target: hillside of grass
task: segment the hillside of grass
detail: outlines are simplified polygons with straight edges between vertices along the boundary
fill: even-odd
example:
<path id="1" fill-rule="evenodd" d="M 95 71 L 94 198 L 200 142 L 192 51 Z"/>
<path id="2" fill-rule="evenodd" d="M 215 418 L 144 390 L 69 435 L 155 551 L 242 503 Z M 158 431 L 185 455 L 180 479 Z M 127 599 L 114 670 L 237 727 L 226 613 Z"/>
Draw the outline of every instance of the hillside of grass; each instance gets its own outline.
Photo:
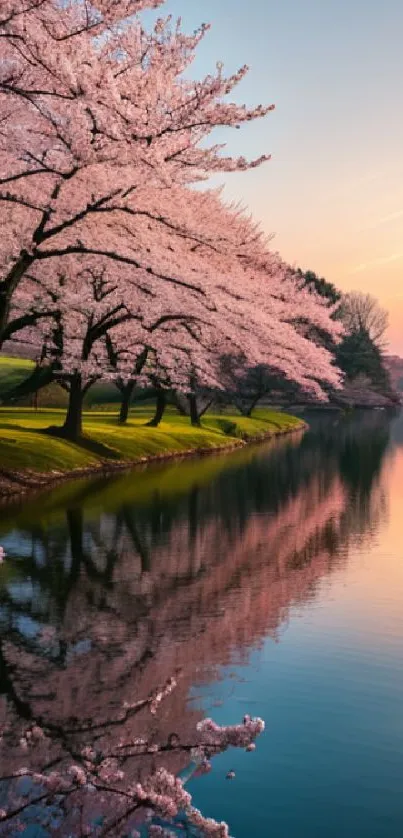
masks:
<path id="1" fill-rule="evenodd" d="M 159 428 L 146 427 L 145 423 L 153 414 L 152 406 L 133 410 L 126 426 L 120 426 L 117 421 L 116 411 L 87 411 L 84 415 L 84 433 L 87 441 L 78 445 L 42 433 L 49 425 L 63 425 L 64 411 L 60 410 L 17 408 L 0 408 L 0 469 L 23 472 L 27 471 L 40 473 L 67 472 L 78 469 L 95 468 L 101 464 L 140 461 L 163 456 L 219 449 L 220 447 L 242 445 L 243 440 L 258 439 L 297 428 L 301 421 L 287 414 L 266 410 L 256 410 L 252 418 L 228 414 L 205 414 L 201 428 L 192 427 L 187 417 L 180 416 L 173 409 L 167 412 Z M 103 447 L 101 455 L 93 452 L 94 442 Z"/>
<path id="2" fill-rule="evenodd" d="M 0 356 L 0 398 L 2 393 L 6 392 L 22 382 L 26 378 L 31 374 L 35 366 L 33 361 L 25 359 L 5 356 Z"/>

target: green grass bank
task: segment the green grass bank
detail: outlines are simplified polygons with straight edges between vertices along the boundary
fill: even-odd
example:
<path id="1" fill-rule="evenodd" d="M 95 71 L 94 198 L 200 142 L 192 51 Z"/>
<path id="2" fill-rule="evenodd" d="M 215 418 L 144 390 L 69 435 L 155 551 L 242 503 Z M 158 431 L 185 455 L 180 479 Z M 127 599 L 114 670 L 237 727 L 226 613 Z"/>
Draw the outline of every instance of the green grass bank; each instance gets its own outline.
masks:
<path id="1" fill-rule="evenodd" d="M 85 443 L 79 445 L 40 433 L 51 425 L 63 425 L 65 410 L 18 408 L 0 408 L 0 493 L 10 493 L 10 481 L 24 489 L 64 477 L 101 471 L 110 471 L 143 462 L 208 453 L 219 450 L 245 446 L 246 442 L 257 441 L 303 428 L 301 420 L 286 414 L 264 409 L 255 411 L 251 419 L 234 414 L 208 414 L 204 416 L 201 428 L 192 427 L 187 417 L 181 416 L 173 409 L 167 411 L 158 429 L 144 426 L 153 414 L 153 406 L 132 409 L 127 426 L 118 425 L 116 411 L 87 411 L 84 415 Z M 97 446 L 103 451 L 97 453 Z"/>

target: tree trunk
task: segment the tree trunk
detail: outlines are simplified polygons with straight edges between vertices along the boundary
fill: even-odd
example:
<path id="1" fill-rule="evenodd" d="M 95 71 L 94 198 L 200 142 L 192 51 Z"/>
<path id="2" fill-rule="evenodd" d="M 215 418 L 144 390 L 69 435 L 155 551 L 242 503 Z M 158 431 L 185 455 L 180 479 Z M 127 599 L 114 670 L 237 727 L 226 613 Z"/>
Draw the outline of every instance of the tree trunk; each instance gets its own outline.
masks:
<path id="1" fill-rule="evenodd" d="M 120 385 L 119 388 L 122 398 L 119 417 L 119 424 L 125 424 L 127 421 L 135 383 L 133 380 L 124 385 Z"/>
<path id="2" fill-rule="evenodd" d="M 72 561 L 72 569 L 75 581 L 77 581 L 79 577 L 81 563 L 84 555 L 84 536 L 83 515 L 81 507 L 75 507 L 73 508 L 68 508 L 66 514 L 70 540 L 70 546 Z"/>
<path id="3" fill-rule="evenodd" d="M 244 403 L 244 401 L 240 398 L 235 397 L 233 400 L 234 404 L 236 408 L 242 416 L 246 416 L 247 414 L 247 408 Z"/>
<path id="4" fill-rule="evenodd" d="M 265 393 L 259 393 L 252 401 L 250 405 L 249 406 L 247 414 L 248 417 L 251 417 L 252 413 L 253 409 L 254 410 L 258 403 L 262 398 L 264 394 Z"/>
<path id="5" fill-rule="evenodd" d="M 252 402 L 244 406 L 242 410 L 242 415 L 247 418 L 251 418 L 252 411 L 255 405 L 255 401 L 252 401 Z"/>
<path id="6" fill-rule="evenodd" d="M 12 300 L 12 296 L 25 273 L 34 261 L 34 257 L 25 250 L 22 250 L 18 259 L 14 264 L 5 280 L 0 283 L 0 349 L 6 338 L 10 336 L 7 332 L 7 328 Z"/>
<path id="7" fill-rule="evenodd" d="M 205 415 L 205 414 L 209 409 L 213 403 L 214 399 L 212 397 L 211 399 L 207 400 L 205 404 L 201 409 L 199 413 L 199 418 L 200 418 Z"/>
<path id="8" fill-rule="evenodd" d="M 166 393 L 162 390 L 157 391 L 157 401 L 155 414 L 152 420 L 146 424 L 151 427 L 158 427 L 162 419 L 165 410 L 166 404 Z"/>
<path id="9" fill-rule="evenodd" d="M 193 426 L 200 427 L 200 417 L 198 411 L 197 404 L 197 400 L 195 395 L 191 394 L 188 398 L 189 402 L 191 423 Z"/>
<path id="10" fill-rule="evenodd" d="M 142 573 L 149 572 L 151 569 L 151 557 L 146 538 L 143 538 L 137 526 L 135 509 L 129 505 L 123 508 L 122 513 L 125 524 L 135 548 L 139 554 L 141 561 L 141 569 Z"/>
<path id="11" fill-rule="evenodd" d="M 61 430 L 61 434 L 71 440 L 78 440 L 82 435 L 82 413 L 84 393 L 81 376 L 80 374 L 76 373 L 72 377 L 70 383 L 69 402 L 65 422 Z"/>
<path id="12" fill-rule="evenodd" d="M 234 401 L 235 405 L 242 415 L 246 417 L 251 417 L 252 412 L 262 397 L 263 393 L 256 396 L 248 403 L 246 398 L 242 399 L 235 399 Z"/>

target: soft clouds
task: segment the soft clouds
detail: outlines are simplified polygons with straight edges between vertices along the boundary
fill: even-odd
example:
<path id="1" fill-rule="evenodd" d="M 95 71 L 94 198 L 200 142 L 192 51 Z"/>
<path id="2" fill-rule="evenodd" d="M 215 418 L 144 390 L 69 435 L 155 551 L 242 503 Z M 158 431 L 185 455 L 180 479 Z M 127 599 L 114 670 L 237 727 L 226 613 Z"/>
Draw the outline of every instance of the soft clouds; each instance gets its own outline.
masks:
<path id="1" fill-rule="evenodd" d="M 388 255 L 382 256 L 359 264 L 351 269 L 349 272 L 351 274 L 362 273 L 360 272 L 368 271 L 383 265 L 389 264 L 393 262 L 397 262 L 403 258 L 403 253 L 395 253 Z"/>
<path id="2" fill-rule="evenodd" d="M 359 228 L 358 232 L 362 232 L 368 230 L 374 230 L 386 225 L 392 224 L 397 221 L 403 218 L 403 208 L 398 210 L 394 211 L 375 219 L 368 224 L 366 224 L 362 227 Z"/>

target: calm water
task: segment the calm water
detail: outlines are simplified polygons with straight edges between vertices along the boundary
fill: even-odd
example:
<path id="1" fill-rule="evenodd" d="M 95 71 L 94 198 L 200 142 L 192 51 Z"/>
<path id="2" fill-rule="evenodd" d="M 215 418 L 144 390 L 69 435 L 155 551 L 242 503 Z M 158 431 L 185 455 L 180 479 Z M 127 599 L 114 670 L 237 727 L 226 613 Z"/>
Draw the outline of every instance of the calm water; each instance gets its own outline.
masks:
<path id="1" fill-rule="evenodd" d="M 0 570 L 0 724 L 8 730 L 0 745 L 1 773 L 10 773 L 30 760 L 51 761 L 73 726 L 88 729 L 88 738 L 113 748 L 120 736 L 146 736 L 149 741 L 164 742 L 172 731 L 190 742 L 197 722 L 208 714 L 222 724 L 238 723 L 246 712 L 263 717 L 268 725 L 253 754 L 234 749 L 214 758 L 212 772 L 188 782 L 195 803 L 205 814 L 228 822 L 234 838 L 358 838 L 403 838 L 403 418 L 390 419 L 381 411 L 350 418 L 323 418 L 313 421 L 309 432 L 266 446 L 212 459 L 148 470 L 110 480 L 78 483 L 0 511 L 0 541 L 8 555 Z M 176 670 L 180 675 L 178 686 L 155 717 L 137 715 L 115 725 L 123 707 L 160 686 Z M 22 755 L 19 737 L 28 720 L 36 720 L 53 731 L 52 754 L 41 754 L 42 745 Z M 173 771 L 187 770 L 187 756 L 167 753 L 166 764 Z M 152 756 L 137 770 L 140 776 L 154 765 Z M 229 769 L 237 774 L 232 783 L 225 779 Z M 26 835 L 49 835 L 26 829 Z"/>

